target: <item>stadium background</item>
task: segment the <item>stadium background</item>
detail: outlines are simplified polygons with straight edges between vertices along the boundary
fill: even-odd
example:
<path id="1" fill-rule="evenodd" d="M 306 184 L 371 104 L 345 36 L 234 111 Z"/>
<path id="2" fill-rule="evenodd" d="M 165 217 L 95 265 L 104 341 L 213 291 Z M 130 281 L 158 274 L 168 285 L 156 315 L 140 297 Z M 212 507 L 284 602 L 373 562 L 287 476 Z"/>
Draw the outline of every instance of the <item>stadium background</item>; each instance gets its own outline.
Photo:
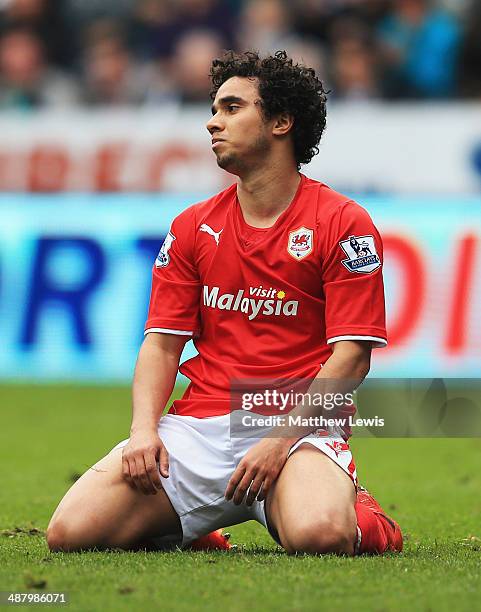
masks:
<path id="1" fill-rule="evenodd" d="M 224 48 L 274 50 L 285 47 L 294 57 L 316 67 L 330 90 L 328 127 L 318 157 L 303 171 L 354 197 L 369 210 L 383 233 L 386 251 L 386 284 L 390 347 L 376 353 L 372 374 L 386 376 L 477 376 L 481 349 L 479 264 L 481 165 L 481 11 L 478 2 L 409 0 L 250 1 L 186 0 L 95 1 L 4 0 L 0 6 L 0 209 L 0 378 L 7 379 L 129 382 L 141 338 L 148 297 L 150 266 L 173 217 L 184 207 L 228 185 L 232 177 L 217 169 L 204 125 L 208 117 L 209 63 Z"/>

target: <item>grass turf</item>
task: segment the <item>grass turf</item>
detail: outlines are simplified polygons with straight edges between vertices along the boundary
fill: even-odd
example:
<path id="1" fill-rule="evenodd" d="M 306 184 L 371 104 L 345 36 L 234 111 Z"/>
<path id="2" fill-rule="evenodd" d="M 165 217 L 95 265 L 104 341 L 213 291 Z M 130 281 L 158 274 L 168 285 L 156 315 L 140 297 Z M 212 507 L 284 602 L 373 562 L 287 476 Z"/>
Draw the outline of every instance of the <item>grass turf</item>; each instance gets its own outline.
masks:
<path id="1" fill-rule="evenodd" d="M 67 554 L 49 554 L 42 534 L 57 503 L 74 479 L 127 434 L 130 421 L 129 388 L 119 387 L 27 386 L 0 386 L 2 426 L 0 433 L 1 484 L 0 489 L 0 591 L 69 592 L 69 610 L 136 610 L 154 606 L 168 610 L 195 610 L 215 608 L 233 610 L 317 610 L 327 608 L 370 610 L 471 610 L 479 605 L 481 594 L 481 439 L 423 439 L 401 440 L 358 439 L 352 442 L 361 479 L 401 524 L 406 535 L 405 551 L 401 555 L 365 558 L 311 557 L 287 557 L 261 526 L 251 522 L 231 528 L 232 540 L 240 546 L 235 553 L 130 553 L 122 552 Z"/>

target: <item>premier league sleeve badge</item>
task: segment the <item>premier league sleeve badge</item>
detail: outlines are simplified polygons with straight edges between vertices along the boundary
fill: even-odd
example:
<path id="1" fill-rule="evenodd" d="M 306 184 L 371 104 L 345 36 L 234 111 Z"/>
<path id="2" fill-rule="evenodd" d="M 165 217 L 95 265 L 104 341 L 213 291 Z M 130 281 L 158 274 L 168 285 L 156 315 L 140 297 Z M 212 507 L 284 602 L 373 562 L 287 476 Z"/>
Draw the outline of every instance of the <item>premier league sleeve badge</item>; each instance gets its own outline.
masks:
<path id="1" fill-rule="evenodd" d="M 364 236 L 351 236 L 346 240 L 341 241 L 339 244 L 348 258 L 343 260 L 342 263 L 350 272 L 357 273 L 368 274 L 373 272 L 381 266 L 381 261 L 376 251 L 374 239 L 373 235 L 366 235 Z"/>
<path id="2" fill-rule="evenodd" d="M 155 265 L 157 268 L 162 267 L 166 267 L 170 261 L 169 251 L 175 238 L 175 237 L 170 230 L 165 238 L 155 262 Z"/>

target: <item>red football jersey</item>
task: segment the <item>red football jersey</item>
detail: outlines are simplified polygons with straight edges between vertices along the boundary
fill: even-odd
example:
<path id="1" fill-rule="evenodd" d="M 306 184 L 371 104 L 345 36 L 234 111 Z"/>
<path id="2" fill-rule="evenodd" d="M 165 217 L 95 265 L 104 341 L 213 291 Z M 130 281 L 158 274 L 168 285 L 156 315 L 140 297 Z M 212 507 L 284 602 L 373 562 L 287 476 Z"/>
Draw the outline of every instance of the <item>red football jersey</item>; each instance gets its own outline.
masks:
<path id="1" fill-rule="evenodd" d="M 198 355 L 181 364 L 180 371 L 191 381 L 182 399 L 174 401 L 171 412 L 202 417 L 224 414 L 230 412 L 230 386 L 232 380 L 261 378 L 268 379 L 314 378 L 332 353 L 330 344 L 339 340 L 355 339 L 372 341 L 374 346 L 386 345 L 384 294 L 382 276 L 382 241 L 367 212 L 357 204 L 323 184 L 302 176 L 295 198 L 272 227 L 262 230 L 249 227 L 244 221 L 234 185 L 208 200 L 189 207 L 174 220 L 154 265 L 151 298 L 145 333 L 164 332 L 192 336 Z"/>

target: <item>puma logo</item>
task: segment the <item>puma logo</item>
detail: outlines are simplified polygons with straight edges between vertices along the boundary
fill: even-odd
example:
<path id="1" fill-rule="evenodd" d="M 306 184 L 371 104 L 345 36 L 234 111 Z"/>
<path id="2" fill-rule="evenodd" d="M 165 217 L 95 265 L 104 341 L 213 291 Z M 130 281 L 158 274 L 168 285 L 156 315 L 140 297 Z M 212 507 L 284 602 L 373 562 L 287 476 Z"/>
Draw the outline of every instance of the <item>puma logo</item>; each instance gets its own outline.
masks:
<path id="1" fill-rule="evenodd" d="M 204 223 L 200 226 L 199 230 L 203 232 L 205 232 L 213 237 L 217 245 L 219 244 L 220 234 L 222 233 L 223 229 L 222 229 L 218 232 L 216 232 L 208 225 Z"/>

